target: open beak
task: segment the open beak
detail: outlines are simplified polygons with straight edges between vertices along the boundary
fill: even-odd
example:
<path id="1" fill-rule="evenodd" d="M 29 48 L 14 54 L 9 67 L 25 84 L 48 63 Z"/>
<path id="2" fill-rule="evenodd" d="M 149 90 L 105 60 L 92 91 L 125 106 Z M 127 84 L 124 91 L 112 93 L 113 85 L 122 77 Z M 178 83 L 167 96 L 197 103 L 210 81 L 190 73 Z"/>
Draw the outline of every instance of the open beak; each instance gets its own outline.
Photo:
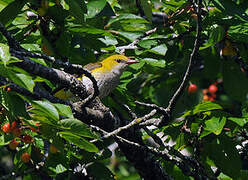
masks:
<path id="1" fill-rule="evenodd" d="M 136 63 L 140 63 L 139 62 L 138 60 L 133 60 L 129 59 L 127 62 L 128 65 Z"/>

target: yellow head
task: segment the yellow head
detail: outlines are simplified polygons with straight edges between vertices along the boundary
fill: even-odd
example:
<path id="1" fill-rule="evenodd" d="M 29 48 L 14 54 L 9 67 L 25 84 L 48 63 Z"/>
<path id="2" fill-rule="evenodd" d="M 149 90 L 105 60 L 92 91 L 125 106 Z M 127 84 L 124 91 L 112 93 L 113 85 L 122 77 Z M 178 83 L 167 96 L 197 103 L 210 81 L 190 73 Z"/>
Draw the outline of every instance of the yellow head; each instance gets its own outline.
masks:
<path id="1" fill-rule="evenodd" d="M 127 66 L 134 63 L 138 63 L 140 61 L 134 60 L 132 60 L 127 57 L 123 55 L 113 55 L 105 59 L 101 62 L 102 66 L 105 71 L 116 71 L 114 70 L 122 72 Z"/>

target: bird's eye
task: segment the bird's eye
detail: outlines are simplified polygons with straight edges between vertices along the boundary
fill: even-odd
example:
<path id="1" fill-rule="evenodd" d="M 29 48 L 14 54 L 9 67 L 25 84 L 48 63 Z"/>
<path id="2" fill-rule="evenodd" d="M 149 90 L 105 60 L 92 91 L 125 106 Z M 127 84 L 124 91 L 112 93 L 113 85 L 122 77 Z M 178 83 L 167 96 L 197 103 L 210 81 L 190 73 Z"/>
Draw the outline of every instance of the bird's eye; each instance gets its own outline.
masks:
<path id="1" fill-rule="evenodd" d="M 120 59 L 116 59 L 116 60 L 119 64 L 121 61 Z"/>

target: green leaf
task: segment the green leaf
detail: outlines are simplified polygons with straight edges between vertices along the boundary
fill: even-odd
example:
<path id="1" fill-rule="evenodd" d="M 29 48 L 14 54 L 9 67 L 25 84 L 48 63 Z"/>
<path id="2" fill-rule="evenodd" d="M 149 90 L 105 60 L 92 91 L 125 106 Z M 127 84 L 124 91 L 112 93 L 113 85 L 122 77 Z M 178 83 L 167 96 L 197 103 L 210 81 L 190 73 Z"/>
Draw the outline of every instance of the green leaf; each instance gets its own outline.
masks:
<path id="1" fill-rule="evenodd" d="M 66 1 L 70 8 L 70 11 L 69 11 L 76 19 L 79 23 L 83 24 L 84 22 L 84 13 L 86 13 L 86 6 L 84 2 L 85 1 L 80 0 L 76 0 L 70 1 L 72 0 L 66 0 Z"/>
<path id="2" fill-rule="evenodd" d="M 199 113 L 209 111 L 215 110 L 219 110 L 223 109 L 222 106 L 214 102 L 208 101 L 206 101 L 202 103 L 197 105 L 198 106 L 195 106 L 193 110 L 188 111 L 182 116 L 184 117 L 188 116 L 192 116 Z"/>
<path id="3" fill-rule="evenodd" d="M 175 11 L 179 8 L 182 6 L 180 5 L 182 5 L 186 2 L 183 1 L 172 0 L 168 1 L 163 1 L 163 5 L 167 8 L 173 11 Z"/>
<path id="4" fill-rule="evenodd" d="M 223 41 L 223 39 L 225 35 L 225 31 L 223 27 L 218 25 L 214 26 L 211 32 L 210 33 L 210 34 L 209 38 L 207 42 L 203 44 L 203 47 L 200 47 L 200 50 L 202 50 L 214 45 L 218 42 L 220 42 L 222 39 Z"/>
<path id="5" fill-rule="evenodd" d="M 110 34 L 104 30 L 88 26 L 87 27 L 85 26 L 73 26 L 68 29 L 68 30 L 75 33 L 89 34 L 93 34 L 93 35 L 95 34 L 111 36 L 111 34 Z"/>
<path id="6" fill-rule="evenodd" d="M 0 90 L 0 104 L 14 116 L 19 116 L 27 118 L 29 118 L 29 116 L 27 112 L 26 111 L 26 107 L 25 103 L 18 95 L 10 93 Z"/>
<path id="7" fill-rule="evenodd" d="M 150 4 L 149 3 L 147 0 L 140 0 L 141 5 L 147 19 L 150 21 L 152 20 L 152 5 Z"/>
<path id="8" fill-rule="evenodd" d="M 228 120 L 230 120 L 234 122 L 240 126 L 242 127 L 248 122 L 248 118 L 242 118 L 232 117 L 228 117 Z"/>
<path id="9" fill-rule="evenodd" d="M 118 34 L 126 38 L 131 41 L 134 41 L 135 40 L 142 35 L 142 33 L 134 32 L 118 32 Z"/>
<path id="10" fill-rule="evenodd" d="M 176 143 L 175 148 L 176 150 L 181 151 L 183 148 L 184 150 L 184 148 L 186 144 L 185 138 L 185 134 L 184 133 L 180 133 L 176 140 Z"/>
<path id="11" fill-rule="evenodd" d="M 105 26 L 107 27 L 116 22 L 122 21 L 120 22 L 124 23 L 122 22 L 129 23 L 148 23 L 145 19 L 139 16 L 132 14 L 122 14 L 118 16 L 117 16 L 114 18 L 110 19 L 107 25 Z"/>
<path id="12" fill-rule="evenodd" d="M 152 66 L 164 68 L 166 66 L 166 62 L 165 61 L 161 59 L 161 60 L 150 58 L 145 58 L 141 61 L 143 61 Z"/>
<path id="13" fill-rule="evenodd" d="M 60 136 L 69 142 L 89 152 L 97 152 L 99 151 L 97 147 L 93 144 L 81 137 L 68 132 L 59 132 Z"/>
<path id="14" fill-rule="evenodd" d="M 34 89 L 35 84 L 32 78 L 32 76 L 29 76 L 24 74 L 9 72 L 9 74 L 8 75 L 11 80 L 18 85 L 30 91 L 31 92 L 33 92 L 33 87 Z"/>
<path id="15" fill-rule="evenodd" d="M 89 166 L 88 165 L 87 171 L 89 171 L 89 174 L 97 179 L 102 180 L 113 180 L 115 179 L 113 174 L 105 165 L 101 163 L 96 162 L 94 163 Z"/>
<path id="16" fill-rule="evenodd" d="M 228 34 L 233 40 L 237 42 L 237 41 L 246 43 L 248 40 L 248 23 L 243 23 L 245 24 L 242 24 L 234 26 L 230 26 L 228 30 Z"/>
<path id="17" fill-rule="evenodd" d="M 2 135 L 0 137 L 0 147 L 3 146 L 7 145 L 8 143 L 9 145 L 9 141 L 6 141 L 4 137 L 6 136 Z"/>
<path id="18" fill-rule="evenodd" d="M 210 119 L 206 121 L 205 122 L 205 126 L 204 130 L 210 131 L 211 132 L 217 135 L 219 135 L 221 133 L 224 126 L 226 122 L 226 117 L 220 113 L 214 113 L 214 116 Z"/>
<path id="19" fill-rule="evenodd" d="M 58 111 L 60 115 L 70 118 L 73 118 L 73 114 L 71 109 L 70 106 L 61 104 L 53 104 L 56 108 Z"/>
<path id="20" fill-rule="evenodd" d="M 168 49 L 166 45 L 165 44 L 161 44 L 161 45 L 155 47 L 148 51 L 159 55 L 163 55 L 163 57 L 166 53 Z"/>
<path id="21" fill-rule="evenodd" d="M 46 167 L 50 170 L 56 174 L 59 174 L 64 172 L 70 168 L 69 165 L 69 160 L 64 154 L 60 153 L 55 153 L 57 154 L 52 155 L 54 154 L 49 154 L 49 158 L 48 159 L 46 162 Z"/>
<path id="22" fill-rule="evenodd" d="M 110 45 L 114 46 L 112 45 L 117 45 L 118 43 L 118 41 L 116 40 L 117 39 L 111 36 L 105 36 L 105 38 L 99 38 L 99 40 L 100 40 L 108 46 Z"/>
<path id="23" fill-rule="evenodd" d="M 159 43 L 155 40 L 141 40 L 143 41 L 139 41 L 138 45 L 146 49 L 149 49 L 153 46 L 157 45 Z"/>
<path id="24" fill-rule="evenodd" d="M 92 0 L 88 2 L 87 7 L 88 12 L 87 13 L 87 18 L 92 18 L 94 17 L 102 11 L 106 4 L 106 0 Z"/>
<path id="25" fill-rule="evenodd" d="M 0 43 L 0 59 L 3 63 L 5 65 L 5 67 L 10 58 L 9 47 L 7 45 Z"/>
<path id="26" fill-rule="evenodd" d="M 69 128 L 71 128 L 67 131 L 72 133 L 74 134 L 78 134 L 76 135 L 92 138 L 97 138 L 97 136 L 93 133 L 91 131 L 88 126 L 89 125 L 87 125 L 81 121 L 76 119 L 64 119 L 60 121 L 59 120 L 59 124 L 63 126 L 64 127 Z"/>
<path id="27" fill-rule="evenodd" d="M 223 83 L 225 92 L 232 98 L 241 102 L 245 101 L 248 91 L 248 80 L 245 74 L 246 73 L 241 72 L 240 67 L 240 66 L 233 61 L 229 60 L 223 62 Z"/>
<path id="28" fill-rule="evenodd" d="M 248 21 L 248 15 L 247 17 L 246 7 L 244 6 L 237 5 L 236 2 L 231 1 L 215 0 L 213 1 L 212 1 L 215 6 L 225 14 L 230 16 L 234 16 L 243 21 Z"/>
<path id="29" fill-rule="evenodd" d="M 208 157 L 214 161 L 214 163 L 217 167 L 219 169 L 225 174 L 233 178 L 234 179 L 238 179 L 242 166 L 240 156 L 237 149 L 236 148 L 236 144 L 232 140 L 232 139 L 225 136 L 221 136 L 221 137 L 217 139 L 213 139 L 212 142 L 209 142 L 204 145 L 204 151 L 208 156 Z"/>
<path id="30" fill-rule="evenodd" d="M 39 110 L 48 117 L 54 119 L 52 120 L 58 121 L 59 119 L 59 114 L 56 108 L 53 104 L 48 101 L 31 101 L 33 107 L 34 107 Z"/>
<path id="31" fill-rule="evenodd" d="M 15 1 L 14 1 L 8 4 L 0 13 L 0 21 L 4 26 L 5 24 L 5 26 L 9 24 L 15 19 L 22 9 L 26 2 L 23 0 L 17 0 Z"/>
<path id="32" fill-rule="evenodd" d="M 63 173 L 64 172 L 68 170 L 61 164 L 57 164 L 55 168 L 51 167 L 48 168 L 57 174 Z"/>

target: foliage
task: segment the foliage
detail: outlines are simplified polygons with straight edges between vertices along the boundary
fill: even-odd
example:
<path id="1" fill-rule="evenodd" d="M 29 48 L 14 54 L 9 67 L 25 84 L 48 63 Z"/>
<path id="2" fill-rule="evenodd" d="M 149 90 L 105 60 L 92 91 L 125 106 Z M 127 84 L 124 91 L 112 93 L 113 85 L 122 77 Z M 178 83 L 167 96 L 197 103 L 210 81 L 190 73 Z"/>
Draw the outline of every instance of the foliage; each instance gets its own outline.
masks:
<path id="1" fill-rule="evenodd" d="M 17 40 L 22 47 L 32 52 L 41 53 L 76 64 L 84 65 L 120 52 L 122 47 L 127 45 L 138 39 L 137 47 L 124 50 L 127 56 L 133 56 L 141 62 L 131 65 L 128 71 L 124 72 L 121 78 L 121 83 L 113 93 L 123 104 L 127 104 L 138 116 L 144 116 L 148 111 L 145 107 L 134 104 L 134 100 L 152 103 L 165 108 L 170 99 L 179 86 L 185 73 L 194 44 L 197 14 L 190 1 L 180 0 L 123 1 L 111 0 L 93 0 L 89 1 L 79 0 L 0 0 L 0 21 Z M 201 31 L 201 46 L 194 62 L 189 85 L 193 83 L 197 85 L 197 91 L 189 94 L 186 88 L 175 106 L 170 122 L 162 127 L 155 129 L 153 133 L 163 133 L 162 139 L 165 143 L 172 142 L 172 147 L 176 150 L 185 152 L 198 160 L 210 176 L 222 179 L 247 179 L 247 172 L 248 166 L 246 160 L 248 156 L 247 139 L 248 105 L 247 92 L 248 92 L 247 43 L 248 5 L 245 0 L 203 0 Z M 90 129 L 89 125 L 75 118 L 73 113 L 69 106 L 50 102 L 44 99 L 36 100 L 16 92 L 9 88 L 8 84 L 0 87 L 0 122 L 1 128 L 6 123 L 17 122 L 17 126 L 9 133 L 0 132 L 0 150 L 1 158 L 12 156 L 9 160 L 14 163 L 11 168 L 0 168 L 0 174 L 5 175 L 14 172 L 26 179 L 41 179 L 45 177 L 60 179 L 71 179 L 85 175 L 76 167 L 86 168 L 88 176 L 92 176 L 98 179 L 140 179 L 138 173 L 132 165 L 118 149 L 112 149 L 109 145 L 113 143 L 112 139 L 95 143 L 91 140 L 100 139 L 100 134 Z M 29 73 L 14 65 L 20 61 L 9 53 L 10 47 L 5 37 L 0 32 L 0 76 L 32 92 L 36 86 L 41 86 L 52 91 L 58 87 L 46 79 Z M 188 177 L 179 166 L 158 157 L 167 173 L 176 179 L 184 179 Z M 102 102 L 114 112 L 119 111 L 125 118 L 130 119 L 119 104 L 111 97 L 106 97 Z M 54 67 L 51 63 L 39 58 L 32 58 L 33 61 L 48 67 Z M 20 143 L 14 151 L 7 146 L 15 138 Z M 20 159 L 23 153 L 31 154 L 31 160 L 25 163 Z M 39 171 L 33 170 L 30 174 L 24 172 L 44 162 Z M 29 143 L 25 143 L 22 138 L 26 135 L 30 135 L 34 139 Z M 214 84 L 217 88 L 216 93 L 211 93 L 207 88 Z M 142 131 L 143 142 L 147 143 L 149 135 Z M 161 19 L 153 14 L 160 12 L 167 14 Z M 143 37 L 144 33 L 156 27 L 155 32 Z M 53 153 L 48 150 L 51 143 L 56 149 Z M 17 136 L 13 130 L 18 128 L 22 131 Z"/>

